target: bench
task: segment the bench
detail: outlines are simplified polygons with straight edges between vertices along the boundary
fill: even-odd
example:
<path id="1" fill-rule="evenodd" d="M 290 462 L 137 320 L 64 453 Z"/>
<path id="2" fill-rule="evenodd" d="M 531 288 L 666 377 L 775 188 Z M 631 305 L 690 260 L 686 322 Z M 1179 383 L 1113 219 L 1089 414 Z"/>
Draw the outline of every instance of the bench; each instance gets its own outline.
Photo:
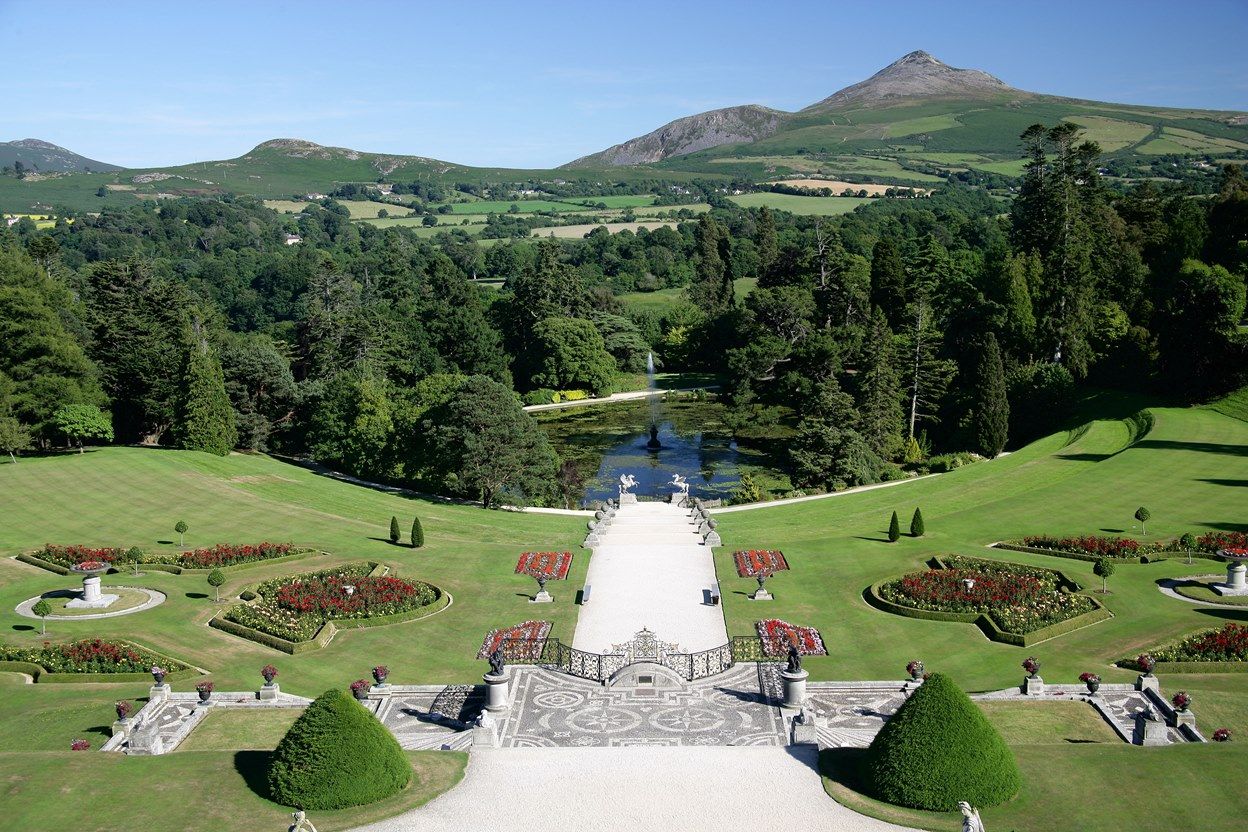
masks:
<path id="1" fill-rule="evenodd" d="M 587 604 L 590 599 L 591 589 L 591 585 L 586 584 L 583 589 L 581 595 L 581 605 Z"/>

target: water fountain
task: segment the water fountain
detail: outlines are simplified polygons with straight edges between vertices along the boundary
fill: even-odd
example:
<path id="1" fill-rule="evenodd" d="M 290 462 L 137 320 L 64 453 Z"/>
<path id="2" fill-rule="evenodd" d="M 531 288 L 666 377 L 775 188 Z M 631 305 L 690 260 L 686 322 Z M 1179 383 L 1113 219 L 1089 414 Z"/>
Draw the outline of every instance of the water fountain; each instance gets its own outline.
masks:
<path id="1" fill-rule="evenodd" d="M 649 351 L 647 361 L 647 378 L 649 395 L 647 396 L 650 410 L 650 437 L 646 444 L 646 448 L 651 451 L 658 451 L 663 447 L 658 438 L 659 406 L 659 398 L 655 380 L 655 367 L 653 353 Z"/>

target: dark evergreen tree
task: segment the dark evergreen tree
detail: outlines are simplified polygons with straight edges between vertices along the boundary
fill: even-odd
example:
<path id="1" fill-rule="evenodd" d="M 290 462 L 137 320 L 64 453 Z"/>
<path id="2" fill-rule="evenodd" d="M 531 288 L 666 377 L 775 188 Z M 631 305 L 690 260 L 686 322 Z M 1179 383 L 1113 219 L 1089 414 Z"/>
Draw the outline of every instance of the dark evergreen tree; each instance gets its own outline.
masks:
<path id="1" fill-rule="evenodd" d="M 910 535 L 913 537 L 922 537 L 925 533 L 925 524 L 920 508 L 916 507 L 914 514 L 913 514 L 910 526 Z"/>
<path id="2" fill-rule="evenodd" d="M 760 285 L 767 285 L 767 280 L 778 256 L 778 247 L 777 230 L 774 216 L 769 208 L 765 205 L 760 208 L 756 226 L 755 242 L 759 261 L 758 274 Z"/>
<path id="3" fill-rule="evenodd" d="M 906 277 L 904 262 L 898 249 L 891 239 L 886 236 L 877 241 L 872 251 L 870 279 L 870 302 L 872 306 L 882 309 L 891 328 L 896 329 L 901 326 L 905 318 Z"/>
<path id="4" fill-rule="evenodd" d="M 897 359 L 893 336 L 881 309 L 875 307 L 864 343 L 858 378 L 858 393 L 859 431 L 873 451 L 883 459 L 895 459 L 901 454 L 903 446 L 903 414 L 901 402 L 901 386 L 896 367 Z"/>
<path id="5" fill-rule="evenodd" d="M 422 525 L 419 517 L 414 517 L 411 529 L 410 538 L 412 548 L 420 548 L 424 546 L 425 539 Z"/>
<path id="6" fill-rule="evenodd" d="M 878 481 L 883 465 L 854 427 L 857 421 L 852 398 L 842 391 L 834 378 L 828 378 L 818 386 L 812 399 L 803 410 L 803 417 L 797 427 L 797 434 L 790 448 L 790 457 L 794 472 L 794 483 L 802 487 L 814 486 L 832 490 Z"/>
<path id="7" fill-rule="evenodd" d="M 888 538 L 889 542 L 897 542 L 900 538 L 901 535 L 898 515 L 896 511 L 893 511 L 890 520 L 888 531 Z"/>
<path id="8" fill-rule="evenodd" d="M 978 452 L 989 458 L 997 457 L 1004 448 L 1009 436 L 1009 404 L 1002 360 L 996 337 L 989 332 L 984 338 L 979 367 L 975 382 L 975 398 L 972 412 L 974 436 Z"/>
<path id="9" fill-rule="evenodd" d="M 190 349 L 184 373 L 175 434 L 178 445 L 185 449 L 202 451 L 222 456 L 226 455 L 238 444 L 235 414 L 226 391 L 222 369 L 202 336 Z"/>
<path id="10" fill-rule="evenodd" d="M 389 539 L 392 544 L 398 544 L 401 536 L 397 517 L 393 516 L 391 517 L 389 529 Z"/>

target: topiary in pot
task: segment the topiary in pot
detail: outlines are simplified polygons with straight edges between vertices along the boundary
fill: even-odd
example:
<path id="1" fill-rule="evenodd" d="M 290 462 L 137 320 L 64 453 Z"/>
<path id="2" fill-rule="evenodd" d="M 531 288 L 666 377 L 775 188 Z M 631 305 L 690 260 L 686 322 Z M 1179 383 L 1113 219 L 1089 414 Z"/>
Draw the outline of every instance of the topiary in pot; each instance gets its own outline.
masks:
<path id="1" fill-rule="evenodd" d="M 1021 787 L 1021 776 L 1012 752 L 981 711 L 947 675 L 933 672 L 885 725 L 866 752 L 864 770 L 866 786 L 875 797 L 897 805 L 937 811 L 953 811 L 963 799 L 979 807 L 1000 804 L 1015 795 Z"/>
<path id="2" fill-rule="evenodd" d="M 389 797 L 406 787 L 412 776 L 411 765 L 394 736 L 369 712 L 342 690 L 333 688 L 320 695 L 293 724 L 272 755 L 268 775 L 269 796 L 278 803 L 310 810 L 332 810 L 367 804 Z"/>

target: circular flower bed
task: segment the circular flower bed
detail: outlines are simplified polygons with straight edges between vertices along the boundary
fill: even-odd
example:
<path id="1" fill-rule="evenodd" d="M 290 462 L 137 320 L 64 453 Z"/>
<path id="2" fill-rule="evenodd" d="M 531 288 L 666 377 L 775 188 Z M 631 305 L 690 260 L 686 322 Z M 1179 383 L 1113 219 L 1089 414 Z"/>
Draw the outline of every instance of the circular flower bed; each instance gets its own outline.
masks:
<path id="1" fill-rule="evenodd" d="M 734 553 L 734 562 L 739 576 L 755 578 L 761 575 L 771 575 L 778 571 L 787 571 L 789 567 L 782 552 L 775 550 L 743 550 Z"/>
<path id="2" fill-rule="evenodd" d="M 521 555 L 515 569 L 515 574 L 523 574 L 536 578 L 540 577 L 546 580 L 566 580 L 573 558 L 573 554 L 567 551 L 562 552 L 526 552 Z"/>
<path id="3" fill-rule="evenodd" d="M 372 565 L 364 563 L 271 580 L 260 585 L 256 590 L 261 599 L 252 604 L 236 605 L 227 612 L 226 619 L 258 631 L 293 642 L 308 641 L 329 620 L 364 619 L 399 614 L 431 604 L 441 595 L 436 588 L 423 582 L 413 582 L 389 576 L 371 576 Z"/>
<path id="4" fill-rule="evenodd" d="M 953 556 L 943 558 L 946 567 L 907 575 L 879 586 L 880 598 L 895 604 L 915 609 L 952 613 L 978 613 L 988 615 L 1003 632 L 1026 634 L 1091 611 L 1096 608 L 1093 601 L 1085 596 L 1062 591 L 1058 574 L 1050 570 L 1008 563 Z"/>

